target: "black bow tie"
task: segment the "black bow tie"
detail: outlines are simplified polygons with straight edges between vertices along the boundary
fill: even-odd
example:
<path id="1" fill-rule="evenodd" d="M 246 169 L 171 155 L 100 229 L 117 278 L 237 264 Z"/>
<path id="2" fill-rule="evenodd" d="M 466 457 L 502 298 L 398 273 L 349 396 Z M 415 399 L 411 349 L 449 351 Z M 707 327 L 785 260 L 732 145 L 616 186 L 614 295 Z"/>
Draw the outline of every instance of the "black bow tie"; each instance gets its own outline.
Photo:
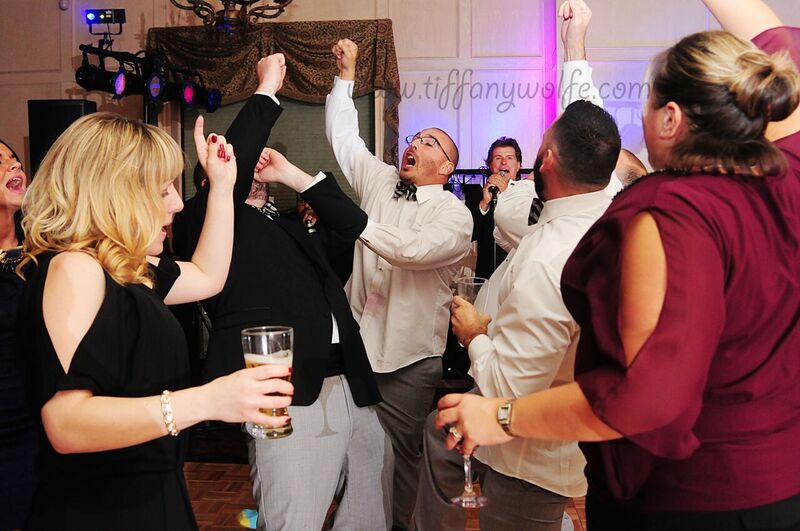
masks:
<path id="1" fill-rule="evenodd" d="M 417 186 L 411 183 L 400 180 L 397 184 L 392 196 L 396 199 L 404 196 L 408 200 L 416 200 L 416 196 Z"/>
<path id="2" fill-rule="evenodd" d="M 274 203 L 267 201 L 263 206 L 259 207 L 253 207 L 257 210 L 271 220 L 277 219 L 280 215 L 278 210 Z"/>

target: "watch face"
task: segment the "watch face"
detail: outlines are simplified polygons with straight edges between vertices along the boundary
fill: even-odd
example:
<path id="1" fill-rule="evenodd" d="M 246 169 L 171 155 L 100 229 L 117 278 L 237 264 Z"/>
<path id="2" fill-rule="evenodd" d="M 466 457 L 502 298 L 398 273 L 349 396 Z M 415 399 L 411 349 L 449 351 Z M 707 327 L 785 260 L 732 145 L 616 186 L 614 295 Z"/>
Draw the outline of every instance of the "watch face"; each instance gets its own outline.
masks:
<path id="1" fill-rule="evenodd" d="M 507 403 L 500 406 L 498 410 L 498 421 L 502 424 L 507 423 L 509 419 L 509 415 L 511 404 Z"/>

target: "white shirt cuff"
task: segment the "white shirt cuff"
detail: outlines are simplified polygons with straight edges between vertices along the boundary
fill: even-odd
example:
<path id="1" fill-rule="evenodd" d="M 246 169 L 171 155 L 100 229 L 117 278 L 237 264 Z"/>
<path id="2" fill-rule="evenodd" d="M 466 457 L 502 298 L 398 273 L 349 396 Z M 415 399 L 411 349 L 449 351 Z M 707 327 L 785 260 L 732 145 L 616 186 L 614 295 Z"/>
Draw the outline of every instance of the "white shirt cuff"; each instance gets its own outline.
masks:
<path id="1" fill-rule="evenodd" d="M 323 180 L 326 176 L 324 172 L 320 171 L 316 174 L 316 175 L 314 179 L 309 185 L 298 191 L 298 193 L 302 193 L 301 194 L 305 192 Z"/>
<path id="2" fill-rule="evenodd" d="M 491 350 L 493 346 L 491 339 L 485 334 L 480 334 L 471 341 L 468 348 L 468 353 L 471 361 L 478 359 L 484 353 Z"/>
<path id="3" fill-rule="evenodd" d="M 368 218 L 367 225 L 359 236 L 359 238 L 364 240 L 368 242 L 370 240 L 370 236 L 374 233 L 376 225 L 377 224 Z"/>
<path id="4" fill-rule="evenodd" d="M 345 96 L 349 98 L 352 98 L 354 87 L 354 80 L 342 80 L 339 76 L 335 76 L 334 83 L 331 93 L 332 96 Z"/>
<path id="5" fill-rule="evenodd" d="M 276 104 L 280 106 L 280 103 L 276 96 L 273 94 L 268 93 L 264 92 L 256 91 L 255 94 L 266 96 L 272 99 Z"/>

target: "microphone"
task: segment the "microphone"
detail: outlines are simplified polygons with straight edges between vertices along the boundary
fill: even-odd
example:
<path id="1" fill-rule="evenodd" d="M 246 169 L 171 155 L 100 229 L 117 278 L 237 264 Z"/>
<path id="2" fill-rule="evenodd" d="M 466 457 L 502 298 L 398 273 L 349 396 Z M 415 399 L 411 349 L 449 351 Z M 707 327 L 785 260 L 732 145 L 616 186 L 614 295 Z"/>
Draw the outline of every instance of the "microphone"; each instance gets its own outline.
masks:
<path id="1" fill-rule="evenodd" d="M 492 195 L 493 196 L 493 200 L 496 201 L 496 196 L 499 192 L 499 188 L 493 185 L 489 187 L 489 191 Z M 508 170 L 502 169 L 497 173 L 502 177 L 505 177 Z"/>

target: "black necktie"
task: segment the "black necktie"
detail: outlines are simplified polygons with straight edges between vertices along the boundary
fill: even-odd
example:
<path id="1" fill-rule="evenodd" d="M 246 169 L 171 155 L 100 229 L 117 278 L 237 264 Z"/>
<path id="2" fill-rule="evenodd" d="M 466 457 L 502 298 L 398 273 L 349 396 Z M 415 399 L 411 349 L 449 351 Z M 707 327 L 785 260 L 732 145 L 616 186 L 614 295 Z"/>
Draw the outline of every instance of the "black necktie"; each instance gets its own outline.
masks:
<path id="1" fill-rule="evenodd" d="M 534 197 L 532 201 L 528 218 L 528 226 L 534 225 L 538 221 L 539 217 L 544 205 L 542 201 L 538 197 Z"/>
<path id="2" fill-rule="evenodd" d="M 416 193 L 417 189 L 416 185 L 400 180 L 397 184 L 392 196 L 396 199 L 404 196 L 407 200 L 416 200 Z"/>

